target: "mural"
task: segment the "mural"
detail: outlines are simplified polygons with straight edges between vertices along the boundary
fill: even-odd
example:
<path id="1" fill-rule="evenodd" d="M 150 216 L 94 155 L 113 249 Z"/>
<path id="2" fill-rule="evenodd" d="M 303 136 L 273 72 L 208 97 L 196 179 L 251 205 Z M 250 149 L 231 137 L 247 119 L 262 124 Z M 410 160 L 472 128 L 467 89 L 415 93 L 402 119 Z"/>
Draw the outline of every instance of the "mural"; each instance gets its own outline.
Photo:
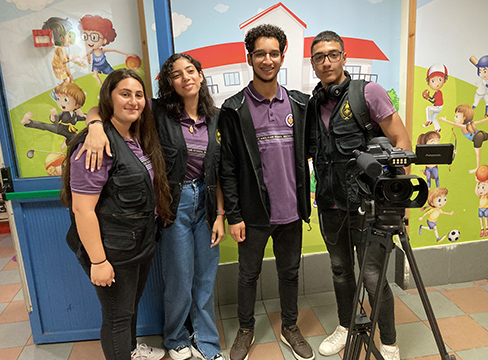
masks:
<path id="1" fill-rule="evenodd" d="M 0 18 L 0 33 L 5 41 L 0 42 L 0 54 L 13 138 L 21 177 L 59 176 L 67 145 L 85 125 L 85 112 L 98 103 L 98 92 L 105 77 L 116 68 L 125 67 L 135 70 L 144 78 L 144 71 L 138 54 L 142 54 L 137 13 L 137 4 L 129 0 L 105 0 L 102 10 L 98 1 L 88 0 L 81 4 L 75 0 L 66 0 L 41 6 L 28 6 L 40 1 L 24 1 L 26 8 L 18 8 L 14 12 L 15 4 L 2 4 L 3 14 Z M 52 34 L 53 45 L 46 47 L 35 47 L 33 33 L 35 29 L 49 30 Z"/>
<path id="2" fill-rule="evenodd" d="M 446 244 L 484 239 L 488 237 L 487 224 L 488 210 L 488 152 L 484 149 L 488 134 L 488 110 L 487 106 L 488 94 L 488 46 L 475 33 L 466 28 L 462 29 L 452 25 L 451 18 L 464 24 L 474 24 L 484 20 L 482 15 L 488 11 L 488 2 L 480 0 L 473 0 L 463 4 L 453 0 L 426 0 L 418 3 L 417 18 L 415 60 L 414 101 L 412 131 L 412 138 L 417 139 L 417 143 L 451 143 L 455 145 L 454 161 L 451 165 L 412 166 L 412 174 L 425 176 L 430 191 L 428 204 L 422 209 L 410 209 L 410 237 L 412 246 L 416 247 Z M 456 52 L 449 51 L 446 47 L 434 45 L 432 36 L 435 32 L 435 44 L 456 44 Z M 432 22 L 432 14 L 442 14 L 442 19 Z"/>
<path id="3" fill-rule="evenodd" d="M 330 0 L 312 0 L 305 2 L 294 0 L 279 2 L 267 0 L 261 1 L 251 0 L 244 3 L 236 0 L 224 1 L 217 5 L 205 3 L 195 0 L 180 1 L 172 0 L 171 3 L 175 52 L 188 52 L 201 62 L 210 92 L 218 107 L 228 98 L 247 86 L 253 76 L 252 69 L 247 63 L 243 39 L 248 30 L 255 26 L 266 23 L 277 25 L 285 31 L 288 43 L 285 52 L 284 62 L 278 75 L 278 83 L 290 89 L 295 89 L 310 94 L 318 81 L 313 71 L 310 60 L 311 43 L 316 34 L 324 30 L 334 30 L 343 37 L 347 57 L 346 70 L 355 78 L 378 82 L 386 89 L 398 109 L 400 38 L 400 2 L 365 0 L 341 2 Z M 319 228 L 317 210 L 314 201 L 314 176 L 310 167 L 312 213 L 310 226 L 304 225 L 303 253 L 311 253 L 326 250 Z M 222 261 L 237 261 L 236 243 L 227 235 L 227 240 L 221 243 L 220 248 Z M 347 24 L 337 17 L 331 16 L 324 21 L 323 13 L 342 13 L 345 5 L 356 10 L 350 13 Z M 273 256 L 271 241 L 266 248 L 266 257 Z M 363 27 L 365 18 L 379 26 Z M 381 31 L 386 28 L 389 32 Z"/>

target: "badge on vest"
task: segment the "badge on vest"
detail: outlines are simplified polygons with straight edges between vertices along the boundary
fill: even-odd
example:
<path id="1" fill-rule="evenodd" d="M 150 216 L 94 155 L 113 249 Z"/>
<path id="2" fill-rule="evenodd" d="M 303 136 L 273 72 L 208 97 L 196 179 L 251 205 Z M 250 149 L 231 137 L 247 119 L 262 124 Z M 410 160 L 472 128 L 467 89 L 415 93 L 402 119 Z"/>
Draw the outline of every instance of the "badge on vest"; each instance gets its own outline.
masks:
<path id="1" fill-rule="evenodd" d="M 353 115 L 348 100 L 346 100 L 343 104 L 340 109 L 340 115 L 342 119 L 346 120 L 346 121 L 351 119 Z"/>
<path id="2" fill-rule="evenodd" d="M 286 117 L 285 122 L 286 120 L 286 125 L 289 127 L 293 127 L 294 123 L 293 116 L 293 114 L 290 114 Z"/>

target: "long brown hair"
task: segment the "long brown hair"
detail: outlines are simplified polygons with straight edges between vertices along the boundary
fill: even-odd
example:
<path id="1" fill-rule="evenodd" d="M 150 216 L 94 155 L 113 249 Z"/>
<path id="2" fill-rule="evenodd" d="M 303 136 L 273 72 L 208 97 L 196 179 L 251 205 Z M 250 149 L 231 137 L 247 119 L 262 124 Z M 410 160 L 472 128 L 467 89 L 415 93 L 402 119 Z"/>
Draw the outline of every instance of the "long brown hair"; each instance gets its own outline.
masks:
<path id="1" fill-rule="evenodd" d="M 474 117 L 474 111 L 472 107 L 470 105 L 466 104 L 462 104 L 460 105 L 456 106 L 455 113 L 459 113 L 463 114 L 464 118 L 464 120 L 463 124 L 466 125 L 466 128 L 470 135 L 473 135 L 477 130 L 475 123 L 472 121 Z"/>
<path id="2" fill-rule="evenodd" d="M 172 215 L 169 205 L 171 202 L 171 197 L 170 190 L 166 174 L 165 164 L 152 113 L 147 103 L 145 87 L 142 79 L 134 71 L 127 69 L 118 69 L 111 73 L 105 80 L 101 88 L 99 96 L 99 113 L 103 122 L 105 123 L 110 121 L 113 114 L 112 92 L 117 86 L 119 82 L 127 78 L 134 78 L 142 85 L 146 101 L 146 105 L 139 119 L 131 124 L 130 130 L 135 133 L 140 142 L 141 147 L 144 153 L 150 158 L 154 172 L 154 187 L 156 195 L 157 207 L 158 212 L 163 222 L 168 224 Z M 88 132 L 85 128 L 70 144 L 63 166 L 63 175 L 62 173 L 63 186 L 61 192 L 61 200 L 65 206 L 69 206 L 72 201 L 70 183 L 70 158 L 71 148 L 78 138 Z"/>

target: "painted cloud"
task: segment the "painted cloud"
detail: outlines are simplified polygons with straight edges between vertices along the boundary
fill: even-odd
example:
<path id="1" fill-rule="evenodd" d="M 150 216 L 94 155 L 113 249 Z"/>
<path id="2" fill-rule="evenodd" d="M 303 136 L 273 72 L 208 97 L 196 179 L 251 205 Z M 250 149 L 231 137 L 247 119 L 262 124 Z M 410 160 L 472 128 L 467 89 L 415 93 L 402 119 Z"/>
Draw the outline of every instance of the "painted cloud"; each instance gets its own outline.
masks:
<path id="1" fill-rule="evenodd" d="M 173 35 L 175 38 L 182 34 L 181 33 L 185 32 L 192 23 L 192 20 L 181 14 L 179 14 L 175 12 L 172 13 L 173 31 Z"/>
<path id="2" fill-rule="evenodd" d="M 10 3 L 14 3 L 19 10 L 26 10 L 39 11 L 45 8 L 47 4 L 51 4 L 54 0 L 6 0 L 6 2 Z"/>

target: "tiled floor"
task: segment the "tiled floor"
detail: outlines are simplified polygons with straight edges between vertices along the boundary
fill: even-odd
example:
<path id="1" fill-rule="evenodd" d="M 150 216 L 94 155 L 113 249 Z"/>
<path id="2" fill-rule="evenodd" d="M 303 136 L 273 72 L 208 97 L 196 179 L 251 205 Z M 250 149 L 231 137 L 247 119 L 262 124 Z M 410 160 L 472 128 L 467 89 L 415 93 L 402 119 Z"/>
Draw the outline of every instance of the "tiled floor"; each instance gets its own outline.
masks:
<path id="1" fill-rule="evenodd" d="M 27 313 L 24 306 L 17 265 L 10 235 L 0 233 L 0 360 L 94 360 L 103 359 L 100 343 L 96 341 L 42 345 L 33 344 Z M 445 342 L 451 354 L 456 354 L 456 359 L 467 360 L 488 360 L 488 280 L 436 287 L 427 289 Z M 404 291 L 392 284 L 395 295 L 398 341 L 402 359 L 434 360 L 440 358 L 418 295 L 415 290 Z M 278 299 L 256 302 L 256 341 L 250 353 L 249 360 L 294 360 L 289 349 L 279 341 L 280 317 Z M 319 293 L 299 297 L 300 306 L 298 325 L 314 349 L 318 349 L 320 343 L 326 335 L 332 333 L 337 324 L 335 300 L 333 293 Z M 218 326 L 221 337 L 221 346 L 226 354 L 232 344 L 238 325 L 236 314 L 236 305 L 224 305 L 217 309 Z M 154 346 L 161 346 L 162 341 L 160 336 L 140 338 L 140 340 Z M 316 353 L 316 359 L 340 360 L 341 356 L 324 357 Z"/>

